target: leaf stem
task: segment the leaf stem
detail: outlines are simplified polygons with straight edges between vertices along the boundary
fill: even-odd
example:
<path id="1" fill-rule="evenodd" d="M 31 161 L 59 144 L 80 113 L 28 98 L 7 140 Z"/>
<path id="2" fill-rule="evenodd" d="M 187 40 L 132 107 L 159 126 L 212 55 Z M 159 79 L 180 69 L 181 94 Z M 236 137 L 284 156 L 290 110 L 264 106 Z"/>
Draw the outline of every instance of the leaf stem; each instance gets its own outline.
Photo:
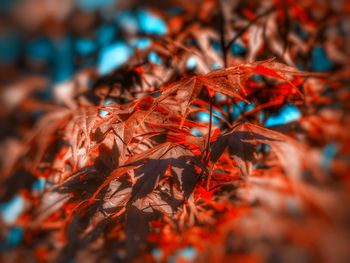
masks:
<path id="1" fill-rule="evenodd" d="M 206 148 L 206 153 L 204 161 L 205 161 L 207 164 L 209 160 L 210 146 L 210 142 L 212 129 L 212 125 L 213 109 L 214 96 L 210 98 L 210 117 L 209 121 L 208 138 Z M 206 184 L 207 190 L 209 187 L 210 173 L 209 173 L 207 179 Z"/>

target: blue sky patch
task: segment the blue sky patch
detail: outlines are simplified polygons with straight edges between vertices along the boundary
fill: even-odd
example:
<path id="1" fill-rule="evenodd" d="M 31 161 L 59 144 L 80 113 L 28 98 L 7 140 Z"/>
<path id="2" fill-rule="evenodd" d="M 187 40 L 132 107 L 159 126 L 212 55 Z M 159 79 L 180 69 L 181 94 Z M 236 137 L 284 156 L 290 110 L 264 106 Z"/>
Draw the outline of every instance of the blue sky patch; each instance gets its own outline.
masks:
<path id="1" fill-rule="evenodd" d="M 162 60 L 158 54 L 155 52 L 153 51 L 149 53 L 148 56 L 149 61 L 155 64 L 160 64 L 158 65 L 162 64 Z"/>
<path id="2" fill-rule="evenodd" d="M 265 125 L 266 127 L 270 127 L 278 125 L 282 125 L 288 123 L 298 120 L 301 116 L 301 114 L 298 108 L 294 105 L 286 105 L 280 109 L 278 113 L 272 114 L 267 118 Z"/>
<path id="3" fill-rule="evenodd" d="M 190 56 L 187 60 L 186 65 L 187 69 L 192 70 L 196 67 L 197 63 L 196 57 L 194 56 Z"/>
<path id="4" fill-rule="evenodd" d="M 9 33 L 8 34 L 4 33 L 0 36 L 0 63 L 3 64 L 7 64 L 14 63 L 18 58 L 20 54 L 21 44 L 20 38 L 15 34 Z"/>
<path id="5" fill-rule="evenodd" d="M 136 14 L 138 23 L 139 29 L 140 32 L 149 34 L 162 35 L 166 33 L 167 32 L 167 28 L 166 24 L 163 19 L 154 15 L 150 12 L 145 10 L 138 10 Z"/>
<path id="6" fill-rule="evenodd" d="M 89 39 L 85 39 L 81 38 L 82 39 L 77 39 L 75 42 L 75 47 L 76 49 L 78 54 L 84 56 L 88 55 L 92 53 L 96 50 L 96 46 L 95 42 Z"/>
<path id="7" fill-rule="evenodd" d="M 98 71 L 100 75 L 104 75 L 109 73 L 111 72 L 125 63 L 133 53 L 133 51 L 125 42 L 119 41 L 105 48 L 103 48 L 100 54 L 98 61 Z"/>
<path id="8" fill-rule="evenodd" d="M 325 72 L 330 70 L 333 66 L 333 64 L 331 60 L 328 57 L 323 47 L 314 47 L 312 50 L 311 67 L 313 71 L 321 72 Z"/>
<path id="9" fill-rule="evenodd" d="M 0 205 L 0 209 L 1 215 L 5 223 L 9 224 L 13 224 L 21 213 L 24 207 L 24 201 L 22 197 L 18 195 L 16 195 L 13 199 L 6 203 Z"/>

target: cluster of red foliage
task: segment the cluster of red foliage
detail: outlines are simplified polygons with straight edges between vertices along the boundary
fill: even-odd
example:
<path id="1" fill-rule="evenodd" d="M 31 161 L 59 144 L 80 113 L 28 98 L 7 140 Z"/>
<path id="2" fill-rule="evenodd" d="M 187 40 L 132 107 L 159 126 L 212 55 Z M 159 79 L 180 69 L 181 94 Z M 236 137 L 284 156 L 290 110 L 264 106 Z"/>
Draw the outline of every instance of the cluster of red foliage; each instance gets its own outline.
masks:
<path id="1" fill-rule="evenodd" d="M 56 103 L 44 103 L 29 94 L 15 109 L 22 113 L 45 111 L 32 130 L 24 123 L 17 127 L 19 136 L 4 141 L 1 194 L 5 200 L 19 191 L 25 202 L 25 210 L 15 223 L 24 229 L 24 238 L 19 246 L 2 254 L 2 259 L 14 262 L 68 262 L 74 259 L 78 262 L 148 262 L 169 260 L 211 262 L 345 262 L 350 259 L 348 248 L 349 241 L 349 172 L 350 136 L 346 129 L 350 124 L 348 114 L 350 93 L 346 82 L 349 78 L 348 61 L 344 47 L 350 40 L 331 33 L 344 24 L 344 16 L 350 12 L 350 4 L 338 1 L 333 5 L 328 1 L 193 1 L 174 1 L 184 11 L 168 18 L 150 2 L 147 7 L 156 10 L 167 21 L 168 33 L 163 36 L 152 36 L 152 46 L 138 51 L 126 66 L 100 78 L 94 68 L 79 72 L 75 78 L 56 89 Z M 334 65 L 329 74 L 311 72 L 310 61 L 313 47 L 318 44 L 324 45 Z M 265 127 L 266 121 L 285 106 L 294 104 L 300 112 L 301 117 L 292 122 L 275 126 L 271 130 Z M 324 150 L 330 143 L 337 144 L 338 152 L 331 161 L 325 159 Z M 44 190 L 32 190 L 33 178 L 43 178 L 47 184 Z M 238 55 L 230 51 L 237 42 L 246 47 L 245 53 Z M 151 63 L 147 59 L 151 52 L 158 54 L 163 63 Z M 294 29 L 297 24 L 310 35 L 304 40 Z M 197 61 L 194 69 L 186 66 L 189 58 Z M 190 257 L 182 252 L 186 249 L 191 251 Z M 308 69 L 301 72 L 295 65 Z M 242 110 L 234 115 L 238 106 Z"/>

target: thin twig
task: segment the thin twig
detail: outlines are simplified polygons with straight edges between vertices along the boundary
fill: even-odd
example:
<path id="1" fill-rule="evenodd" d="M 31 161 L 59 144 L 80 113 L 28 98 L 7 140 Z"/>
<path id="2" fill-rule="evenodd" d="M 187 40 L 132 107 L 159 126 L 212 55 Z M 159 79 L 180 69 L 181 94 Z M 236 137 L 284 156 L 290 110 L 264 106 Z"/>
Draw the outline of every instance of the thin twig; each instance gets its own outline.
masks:
<path id="1" fill-rule="evenodd" d="M 225 52 L 227 52 L 230 48 L 232 44 L 238 40 L 238 38 L 242 36 L 249 28 L 251 26 L 256 23 L 259 19 L 269 14 L 273 11 L 274 11 L 274 7 L 271 7 L 264 12 L 258 15 L 252 20 L 234 36 L 231 40 L 225 47 Z"/>
<path id="2" fill-rule="evenodd" d="M 223 54 L 224 69 L 225 67 L 226 69 L 228 65 L 227 60 L 227 52 L 226 43 L 225 36 L 226 20 L 224 14 L 222 2 L 222 0 L 219 0 L 220 10 L 220 37 L 221 47 Z"/>

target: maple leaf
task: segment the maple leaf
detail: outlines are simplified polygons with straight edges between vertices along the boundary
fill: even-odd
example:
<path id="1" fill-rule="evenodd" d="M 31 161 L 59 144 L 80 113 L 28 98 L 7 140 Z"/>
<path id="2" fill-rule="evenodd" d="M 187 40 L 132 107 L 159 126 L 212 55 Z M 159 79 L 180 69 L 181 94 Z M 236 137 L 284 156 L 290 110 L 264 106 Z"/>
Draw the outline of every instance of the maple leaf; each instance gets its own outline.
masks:
<path id="1" fill-rule="evenodd" d="M 254 154 L 256 151 L 256 147 L 258 143 L 270 145 L 280 161 L 286 172 L 292 175 L 293 178 L 300 178 L 301 174 L 301 162 L 303 154 L 304 146 L 300 143 L 285 135 L 250 123 L 245 123 L 238 126 L 225 134 L 220 135 L 216 141 L 212 144 L 211 159 L 212 162 L 216 162 L 220 157 L 224 150 L 229 147 L 232 155 L 238 166 L 244 175 L 249 175 L 249 168 L 254 158 Z M 293 159 L 289 157 L 293 155 Z"/>
<path id="2" fill-rule="evenodd" d="M 195 170 L 194 166 L 205 169 L 204 165 L 200 161 L 191 151 L 179 145 L 175 145 L 171 143 L 165 143 L 157 147 L 157 151 L 152 150 L 150 154 L 146 152 L 142 154 L 147 156 L 147 158 L 131 163 L 136 166 L 141 165 L 136 169 L 134 170 L 137 181 L 133 187 L 130 202 L 132 203 L 138 199 L 144 197 L 155 189 L 159 181 L 170 165 L 172 173 L 180 184 L 180 187 L 187 199 L 192 192 L 199 175 Z"/>

